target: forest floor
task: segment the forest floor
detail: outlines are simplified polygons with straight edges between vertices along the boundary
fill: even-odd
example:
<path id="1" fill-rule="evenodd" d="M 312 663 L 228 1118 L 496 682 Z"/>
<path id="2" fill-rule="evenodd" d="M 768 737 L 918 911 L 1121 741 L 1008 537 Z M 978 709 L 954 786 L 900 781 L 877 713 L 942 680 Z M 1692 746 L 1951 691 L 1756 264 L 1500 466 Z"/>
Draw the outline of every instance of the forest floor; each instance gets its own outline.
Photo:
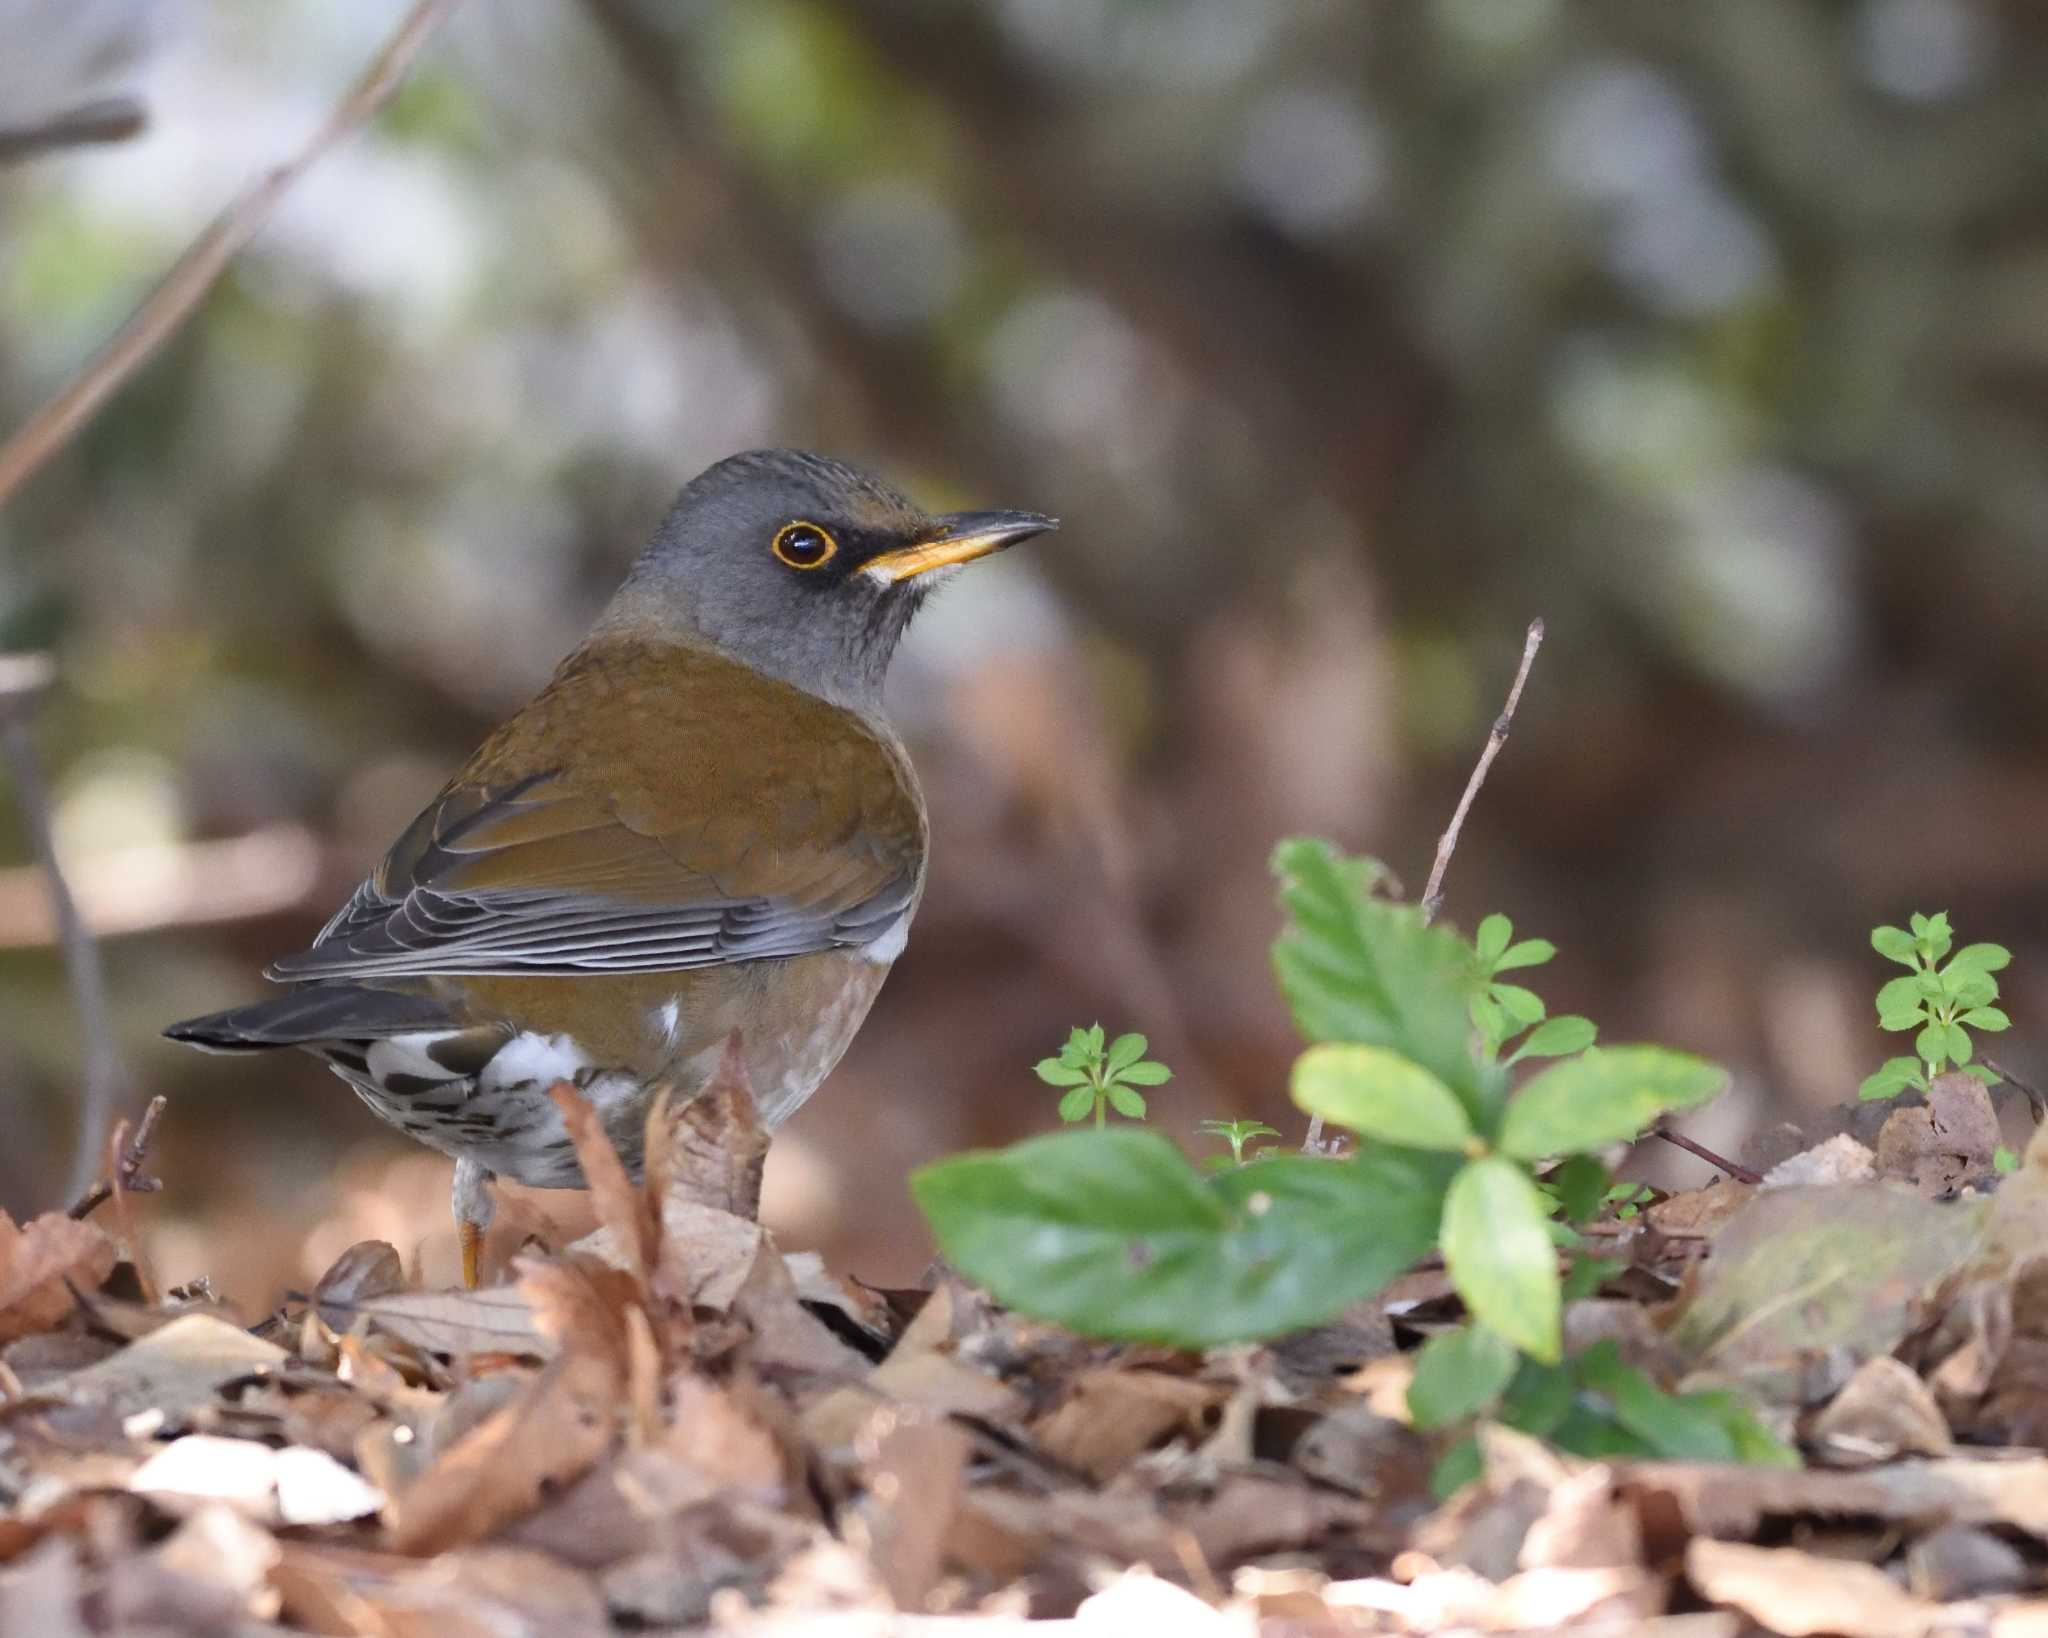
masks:
<path id="1" fill-rule="evenodd" d="M 1334 1323 L 1268 1344 L 1195 1353 L 1092 1342 L 1007 1312 L 942 1270 L 919 1291 L 875 1291 L 780 1253 L 755 1219 L 764 1142 L 743 1084 L 723 1076 L 708 1095 L 654 1117 L 645 1187 L 633 1187 L 591 1120 L 579 1136 L 602 1229 L 579 1244 L 521 1255 L 509 1282 L 474 1292 L 416 1288 L 391 1245 L 357 1244 L 309 1292 L 252 1328 L 205 1288 L 158 1292 L 136 1247 L 147 1196 L 128 1188 L 18 1227 L 0 1216 L 0 1638 L 296 1632 L 400 1638 L 641 1632 L 1341 1634 L 1607 1630 L 1654 1634 L 2048 1632 L 2048 1409 L 2048 1143 L 1997 1175 L 1997 1123 L 1978 1083 L 1945 1077 L 1926 1099 L 1843 1111 L 1830 1132 L 1785 1133 L 1762 1187 L 1724 1179 L 1592 1226 L 1619 1271 L 1567 1313 L 1568 1348 L 1606 1339 L 1654 1379 L 1740 1386 L 1806 1461 L 1799 1469 L 1571 1457 L 1505 1427 L 1480 1427 L 1481 1477 L 1439 1502 L 1430 1477 L 1450 1438 L 1413 1428 L 1405 1399 L 1415 1347 L 1462 1314 L 1442 1272 L 1425 1266 Z"/>

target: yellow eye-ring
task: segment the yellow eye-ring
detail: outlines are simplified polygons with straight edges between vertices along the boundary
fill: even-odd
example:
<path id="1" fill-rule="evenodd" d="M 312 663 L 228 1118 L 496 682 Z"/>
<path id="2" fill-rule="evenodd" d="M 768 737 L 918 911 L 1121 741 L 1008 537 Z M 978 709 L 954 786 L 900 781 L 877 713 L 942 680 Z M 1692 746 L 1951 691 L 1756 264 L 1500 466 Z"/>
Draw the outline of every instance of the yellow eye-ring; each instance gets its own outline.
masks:
<path id="1" fill-rule="evenodd" d="M 785 525 L 774 538 L 771 549 L 778 560 L 791 568 L 801 570 L 815 570 L 830 562 L 839 548 L 831 533 L 817 525 L 803 520 Z"/>

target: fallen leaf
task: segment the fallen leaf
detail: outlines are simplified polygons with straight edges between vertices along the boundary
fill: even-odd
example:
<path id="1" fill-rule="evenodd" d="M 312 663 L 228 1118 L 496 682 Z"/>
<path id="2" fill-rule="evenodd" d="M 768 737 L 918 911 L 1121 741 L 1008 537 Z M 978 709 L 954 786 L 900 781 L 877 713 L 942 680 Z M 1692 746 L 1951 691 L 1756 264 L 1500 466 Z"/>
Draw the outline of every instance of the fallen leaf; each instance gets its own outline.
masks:
<path id="1" fill-rule="evenodd" d="M 1922 1638 L 1940 1617 L 1940 1608 L 1899 1587 L 1881 1569 L 1851 1560 L 1827 1558 L 1789 1548 L 1770 1548 L 1701 1538 L 1687 1546 L 1685 1572 L 1694 1589 L 1710 1602 L 1732 1605 L 1771 1632 L 1801 1638 L 1805 1635 L 1853 1632 L 1861 1638 Z"/>
<path id="2" fill-rule="evenodd" d="M 966 1433 L 946 1420 L 923 1413 L 895 1411 L 871 1427 L 863 1462 L 868 1498 L 862 1516 L 870 1536 L 869 1548 L 877 1571 L 899 1610 L 923 1611 L 944 1567 L 944 1548 L 965 1488 L 965 1470 L 971 1447 Z"/>
<path id="3" fill-rule="evenodd" d="M 403 1263 L 394 1247 L 385 1242 L 372 1240 L 354 1243 L 341 1254 L 317 1282 L 312 1299 L 313 1309 L 332 1331 L 346 1331 L 361 1304 L 373 1299 L 388 1297 L 406 1290 Z"/>
<path id="4" fill-rule="evenodd" d="M 1836 1466 L 1867 1466 L 1906 1455 L 1943 1457 L 1953 1450 L 1952 1436 L 1932 1393 L 1912 1369 L 1891 1356 L 1879 1356 L 1866 1361 L 1837 1396 L 1815 1417 L 1809 1440 L 1819 1458 Z"/>
<path id="5" fill-rule="evenodd" d="M 1120 1472 L 1134 1457 L 1177 1432 L 1191 1436 L 1202 1432 L 1202 1419 L 1231 1396 L 1228 1385 L 1153 1372 L 1107 1368 L 1086 1372 L 1073 1381 L 1058 1405 L 1030 1425 L 1032 1441 L 1053 1458 L 1102 1482 Z"/>
<path id="6" fill-rule="evenodd" d="M 556 1343 L 541 1331 L 526 1297 L 516 1286 L 474 1291 L 434 1291 L 404 1292 L 357 1301 L 328 1300 L 344 1324 L 334 1327 L 340 1331 L 363 1321 L 416 1349 L 458 1357 L 487 1352 L 546 1358 L 556 1353 Z"/>
<path id="7" fill-rule="evenodd" d="M 1780 1161 L 1764 1175 L 1762 1187 L 1767 1190 L 1806 1186 L 1850 1184 L 1872 1181 L 1876 1176 L 1876 1158 L 1872 1150 L 1849 1134 L 1840 1133 L 1815 1146 Z"/>
<path id="8" fill-rule="evenodd" d="M 239 1378 L 274 1371 L 288 1359 L 283 1350 L 211 1315 L 199 1314 L 178 1318 L 105 1360 L 45 1383 L 36 1397 L 79 1407 L 98 1407 L 117 1417 L 155 1411 L 163 1421 L 175 1422 L 212 1401 L 220 1387 Z"/>
<path id="9" fill-rule="evenodd" d="M 738 1032 L 727 1040 L 718 1066 L 702 1088 L 691 1098 L 681 1099 L 666 1087 L 653 1099 L 648 1118 L 645 1173 L 650 1196 L 664 1203 L 677 1196 L 751 1220 L 759 1215 L 761 1184 L 768 1144 L 744 1058 Z"/>
<path id="10" fill-rule="evenodd" d="M 617 1361 L 600 1352 L 577 1350 L 556 1359 L 517 1398 L 456 1441 L 393 1503 L 391 1541 L 398 1552 L 425 1555 L 484 1539 L 505 1524 L 532 1512 L 548 1490 L 577 1478 L 606 1452 L 616 1435 L 622 1381 Z"/>
<path id="11" fill-rule="evenodd" d="M 1928 1087 L 1925 1104 L 1896 1109 L 1885 1121 L 1878 1138 L 1876 1163 L 1879 1174 L 1909 1182 L 1931 1197 L 1947 1195 L 1969 1180 L 1990 1174 L 1993 1154 L 2002 1140 L 1998 1119 L 1985 1086 L 1973 1077 L 1957 1072 L 1938 1076 Z"/>
<path id="12" fill-rule="evenodd" d="M 20 1229 L 4 1211 L 0 1211 L 0 1343 L 56 1328 L 73 1307 L 70 1285 L 90 1292 L 109 1276 L 119 1255 L 114 1241 L 92 1223 L 74 1220 L 62 1213 L 44 1214 Z"/>
<path id="13" fill-rule="evenodd" d="M 610 1230 L 625 1267 L 643 1298 L 649 1287 L 650 1274 L 659 1243 L 657 1230 L 594 1104 L 576 1085 L 565 1081 L 550 1087 L 549 1094 L 571 1139 L 600 1223 Z"/>

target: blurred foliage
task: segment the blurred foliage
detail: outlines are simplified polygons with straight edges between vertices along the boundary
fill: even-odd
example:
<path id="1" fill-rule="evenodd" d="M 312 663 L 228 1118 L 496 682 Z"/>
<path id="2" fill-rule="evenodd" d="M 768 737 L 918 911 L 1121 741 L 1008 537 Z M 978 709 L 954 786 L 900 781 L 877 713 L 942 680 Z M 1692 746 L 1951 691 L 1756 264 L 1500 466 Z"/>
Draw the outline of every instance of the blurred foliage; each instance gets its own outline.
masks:
<path id="1" fill-rule="evenodd" d="M 903 1270 L 921 1256 L 907 1204 L 859 1200 L 838 1155 L 894 1166 L 1032 1124 L 1031 1044 L 1069 1016 L 1142 1016 L 1183 1078 L 1175 1120 L 1283 1112 L 1287 1028 L 1260 971 L 1271 838 L 1309 828 L 1419 866 L 1476 748 L 1531 613 L 1554 635 L 1451 876 L 1451 906 L 1513 901 L 1580 957 L 1565 1003 L 1729 1060 L 1764 1099 L 1846 1096 L 1878 1044 L 1859 995 L 1861 930 L 1930 899 L 2014 945 L 2048 912 L 2048 675 L 2035 650 L 2048 618 L 2047 14 L 2018 0 L 1730 0 L 1715 6 L 1441 0 L 1402 6 L 1273 6 L 1261 0 L 697 0 L 505 0 L 466 8 L 379 127 L 310 175 L 189 330 L 0 516 L 0 643 L 52 645 L 66 682 L 42 724 L 73 858 L 169 863 L 187 842 L 301 823 L 321 844 L 319 883 L 272 913 L 119 938 L 109 953 L 132 1052 L 197 1148 L 238 1144 L 202 1214 L 320 1175 L 363 1123 L 311 1065 L 225 1066 L 156 1049 L 154 1025 L 248 991 L 259 959 L 308 933 L 458 755 L 571 645 L 676 486 L 713 457 L 762 441 L 822 446 L 881 465 L 934 502 L 1038 506 L 1068 519 L 1059 540 L 964 583 L 915 634 L 899 696 L 937 807 L 938 871 L 909 961 L 836 1086 L 783 1145 L 818 1238 Z M 0 170 L 0 412 L 11 426 L 69 376 L 229 192 L 314 122 L 403 7 L 1 0 L 0 127 L 116 81 L 149 103 L 147 135 Z M 0 925 L 0 1101 L 60 1149 L 76 1041 L 50 952 Z M 0 1156 L 0 1199 L 40 1189 L 39 1147 Z"/>

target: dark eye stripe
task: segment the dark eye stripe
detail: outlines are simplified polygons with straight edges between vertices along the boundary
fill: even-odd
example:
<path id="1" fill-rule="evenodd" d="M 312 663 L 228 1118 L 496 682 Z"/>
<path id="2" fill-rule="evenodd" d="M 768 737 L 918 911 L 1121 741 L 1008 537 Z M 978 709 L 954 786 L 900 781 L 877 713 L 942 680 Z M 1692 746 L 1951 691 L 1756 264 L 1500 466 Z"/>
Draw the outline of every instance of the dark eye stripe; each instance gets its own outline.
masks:
<path id="1" fill-rule="evenodd" d="M 773 554 L 787 566 L 801 570 L 817 569 L 830 561 L 837 553 L 837 543 L 828 531 L 813 523 L 798 521 L 784 526 L 776 535 L 772 545 Z"/>

